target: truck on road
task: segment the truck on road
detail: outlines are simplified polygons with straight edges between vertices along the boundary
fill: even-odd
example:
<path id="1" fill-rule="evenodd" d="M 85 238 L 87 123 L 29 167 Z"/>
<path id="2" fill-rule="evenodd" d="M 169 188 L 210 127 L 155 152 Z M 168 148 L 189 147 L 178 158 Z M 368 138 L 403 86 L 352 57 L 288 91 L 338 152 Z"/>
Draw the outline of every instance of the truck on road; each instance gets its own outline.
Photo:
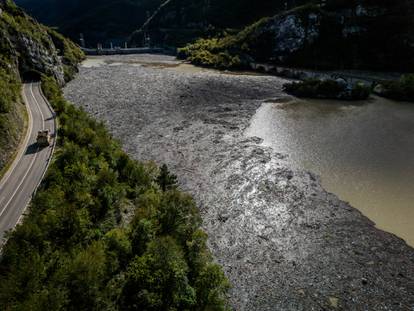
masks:
<path id="1" fill-rule="evenodd" d="M 51 136 L 49 130 L 41 130 L 43 131 L 39 131 L 37 137 L 37 145 L 40 147 L 46 147 L 50 146 L 51 142 Z"/>

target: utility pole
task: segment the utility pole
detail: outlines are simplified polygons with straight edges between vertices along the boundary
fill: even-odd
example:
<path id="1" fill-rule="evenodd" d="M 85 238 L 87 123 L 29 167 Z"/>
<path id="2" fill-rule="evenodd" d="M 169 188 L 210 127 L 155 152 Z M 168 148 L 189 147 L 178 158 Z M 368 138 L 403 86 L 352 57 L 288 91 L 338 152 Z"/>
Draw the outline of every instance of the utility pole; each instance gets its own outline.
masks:
<path id="1" fill-rule="evenodd" d="M 85 40 L 84 37 L 83 33 L 80 33 L 80 43 L 81 47 L 86 48 Z"/>

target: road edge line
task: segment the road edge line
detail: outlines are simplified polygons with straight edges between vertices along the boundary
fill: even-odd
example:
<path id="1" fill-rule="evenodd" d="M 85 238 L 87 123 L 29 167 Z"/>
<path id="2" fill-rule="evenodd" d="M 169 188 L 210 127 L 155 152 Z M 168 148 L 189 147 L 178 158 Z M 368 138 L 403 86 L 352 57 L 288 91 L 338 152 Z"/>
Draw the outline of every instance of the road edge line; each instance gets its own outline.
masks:
<path id="1" fill-rule="evenodd" d="M 47 161 L 47 164 L 43 173 L 38 183 L 33 192 L 29 201 L 26 205 L 22 213 L 14 227 L 14 228 L 22 222 L 25 216 L 25 214 L 32 200 L 36 194 L 39 188 L 42 183 L 45 176 L 50 166 L 55 150 L 57 144 L 58 134 L 58 127 L 57 118 L 56 114 L 48 100 L 44 94 L 41 85 L 41 83 L 36 83 L 35 86 L 37 86 L 40 95 L 46 104 L 52 115 L 55 129 L 55 135 L 50 155 Z"/>
<path id="2" fill-rule="evenodd" d="M 8 180 L 11 175 L 19 162 L 23 156 L 26 150 L 23 146 L 26 146 L 29 140 L 33 130 L 33 119 L 32 114 L 27 104 L 27 98 L 24 92 L 24 88 L 26 84 L 23 84 L 23 86 L 21 92 L 22 97 L 24 104 L 28 117 L 28 121 L 26 133 L 24 140 L 22 141 L 21 142 L 19 146 L 19 150 L 15 157 L 15 158 L 9 168 L 5 173 L 0 181 L 0 190 Z"/>

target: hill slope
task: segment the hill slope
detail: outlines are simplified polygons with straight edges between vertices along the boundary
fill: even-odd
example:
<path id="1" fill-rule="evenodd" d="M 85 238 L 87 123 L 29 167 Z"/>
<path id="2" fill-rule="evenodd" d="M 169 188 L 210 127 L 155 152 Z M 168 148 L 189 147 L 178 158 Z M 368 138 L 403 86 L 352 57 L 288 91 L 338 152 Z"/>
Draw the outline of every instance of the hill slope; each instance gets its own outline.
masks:
<path id="1" fill-rule="evenodd" d="M 97 43 L 109 44 L 111 41 L 115 44 L 123 45 L 130 33 L 138 27 L 143 24 L 149 14 L 157 8 L 162 0 L 90 0 L 86 1 L 76 0 L 18 0 L 17 3 L 42 22 L 50 26 L 57 27 L 59 31 L 78 43 L 81 33 L 83 33 L 88 47 L 96 47 Z"/>
<path id="2" fill-rule="evenodd" d="M 58 27 L 59 31 L 78 42 L 80 33 L 84 34 L 88 46 L 95 46 L 99 42 L 108 44 L 112 42 L 116 44 L 122 44 L 134 30 L 140 29 L 149 16 L 155 12 L 164 1 L 160 0 L 91 0 L 87 1 L 75 0 L 17 0 L 17 3 L 23 7 L 42 22 L 52 26 Z M 162 37 L 158 36 L 154 38 L 157 42 L 161 40 L 171 44 L 186 42 L 198 34 L 203 34 L 211 29 L 234 28 L 239 28 L 253 22 L 263 16 L 270 16 L 286 8 L 286 4 L 290 5 L 304 3 L 308 0 L 285 1 L 251 0 L 171 0 L 150 23 L 151 30 L 162 29 Z M 135 40 L 136 44 L 142 44 L 142 39 L 139 35 Z"/>
<path id="3" fill-rule="evenodd" d="M 200 41 L 182 50 L 181 55 L 198 64 L 220 67 L 244 67 L 251 61 L 262 62 L 271 62 L 277 64 L 289 66 L 302 66 L 322 69 L 329 68 L 366 69 L 383 70 L 414 71 L 414 24 L 413 20 L 414 12 L 414 3 L 402 0 L 394 1 L 383 0 L 379 1 L 361 0 L 345 2 L 337 0 L 329 0 L 325 6 L 307 5 L 262 20 L 248 27 L 237 34 Z"/>

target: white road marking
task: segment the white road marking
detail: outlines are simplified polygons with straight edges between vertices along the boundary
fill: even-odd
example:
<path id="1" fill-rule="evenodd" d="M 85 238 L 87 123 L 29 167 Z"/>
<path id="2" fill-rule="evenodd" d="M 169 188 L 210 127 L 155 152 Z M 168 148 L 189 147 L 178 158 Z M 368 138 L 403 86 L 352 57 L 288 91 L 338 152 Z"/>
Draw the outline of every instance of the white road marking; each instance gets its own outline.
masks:
<path id="1" fill-rule="evenodd" d="M 31 170 L 38 156 L 39 148 L 37 148 L 35 155 L 31 162 L 29 167 L 21 180 L 19 184 L 16 188 L 11 197 L 3 208 L 1 212 L 0 213 L 0 217 L 3 215 L 8 206 L 14 198 L 22 185 L 26 179 L 27 176 Z M 35 103 L 42 117 L 42 124 L 44 130 L 44 116 L 38 103 L 33 93 L 32 83 L 31 85 L 30 83 L 30 90 Z"/>
<path id="2" fill-rule="evenodd" d="M 45 118 L 43 113 L 37 100 L 34 95 L 33 90 L 33 84 L 30 84 L 30 88 L 31 94 L 38 109 L 41 115 L 42 119 L 42 130 L 46 129 L 45 128 Z"/>
<path id="3" fill-rule="evenodd" d="M 20 162 L 25 153 L 26 152 L 22 152 L 20 155 L 19 159 L 14 163 L 16 163 L 11 169 L 11 171 L 9 175 L 7 175 L 5 179 L 1 181 L 0 191 L 2 189 L 18 165 L 17 164 L 18 163 Z M 29 141 L 33 130 L 33 122 L 29 128 L 29 132 L 27 136 L 26 135 L 27 139 L 26 145 Z M 30 107 L 27 107 L 30 109 L 27 109 L 30 116 L 30 120 L 32 120 L 33 119 L 32 114 Z M 25 100 L 25 102 L 28 106 L 28 101 L 25 92 L 23 92 L 23 96 Z M 25 87 L 24 85 L 23 87 Z"/>
<path id="4" fill-rule="evenodd" d="M 22 222 L 25 215 L 25 212 L 30 201 L 30 196 L 25 204 L 26 208 L 25 209 L 18 219 L 17 221 L 13 227 L 15 227 Z M 43 114 L 38 103 L 38 102 L 34 96 L 33 91 L 33 89 L 31 89 L 32 95 L 35 100 L 35 102 L 37 105 L 42 116 L 43 125 L 43 129 L 44 129 L 45 119 Z M 40 92 L 41 97 L 43 98 L 49 109 L 54 120 L 55 122 L 55 117 L 54 112 L 47 101 L 47 100 Z M 56 143 L 57 135 L 55 132 L 54 143 L 55 144 Z M 46 174 L 47 168 L 46 169 L 43 174 L 41 180 L 44 178 L 45 174 Z M 52 155 L 53 153 L 54 145 L 49 148 L 52 148 Z M 49 158 L 46 162 L 48 163 L 49 162 L 50 159 Z M 55 131 L 56 133 L 56 129 L 55 127 Z M 1 250 L 0 248 L 0 252 L 1 254 Z M 46 167 L 48 167 L 48 164 L 47 165 Z M 32 88 L 32 83 L 31 86 Z"/>

